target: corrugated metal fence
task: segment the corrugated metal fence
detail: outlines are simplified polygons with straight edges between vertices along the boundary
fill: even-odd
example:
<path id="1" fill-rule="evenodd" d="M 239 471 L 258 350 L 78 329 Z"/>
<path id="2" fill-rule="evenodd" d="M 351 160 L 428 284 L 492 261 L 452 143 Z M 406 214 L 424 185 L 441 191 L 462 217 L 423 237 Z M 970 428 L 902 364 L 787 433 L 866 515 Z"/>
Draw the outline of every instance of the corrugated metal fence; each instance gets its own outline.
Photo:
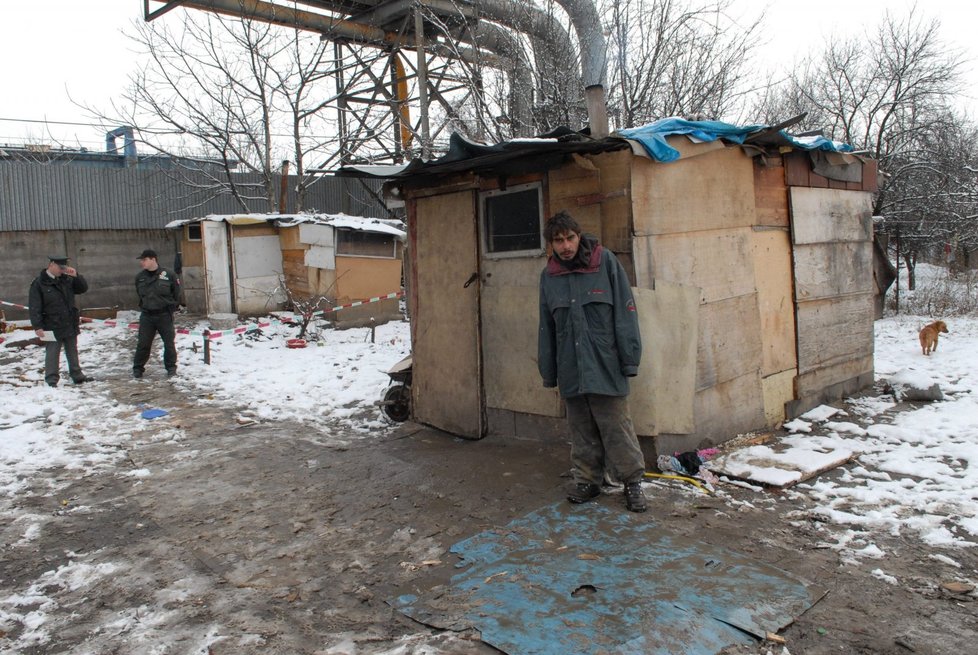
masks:
<path id="1" fill-rule="evenodd" d="M 172 220 L 193 218 L 218 213 L 241 213 L 241 207 L 220 184 L 217 177 L 200 172 L 184 171 L 179 172 L 137 168 L 122 169 L 72 165 L 63 163 L 0 162 L 0 231 L 65 230 L 108 230 L 159 229 Z M 363 216 L 388 217 L 386 210 L 367 189 L 379 190 L 380 182 L 344 178 L 322 177 L 307 191 L 304 209 Z M 234 177 L 252 196 L 260 194 L 260 176 L 252 174 L 241 174 Z M 295 176 L 289 176 L 287 211 L 296 211 Z M 247 200 L 249 211 L 264 212 L 269 210 L 267 201 Z"/>

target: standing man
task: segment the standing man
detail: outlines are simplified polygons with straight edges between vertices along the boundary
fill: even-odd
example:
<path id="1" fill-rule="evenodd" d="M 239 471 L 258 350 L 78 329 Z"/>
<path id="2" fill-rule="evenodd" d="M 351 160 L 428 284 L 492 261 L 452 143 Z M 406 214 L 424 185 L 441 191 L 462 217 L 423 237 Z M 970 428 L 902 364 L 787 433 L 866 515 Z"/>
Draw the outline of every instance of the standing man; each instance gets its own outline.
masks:
<path id="1" fill-rule="evenodd" d="M 45 341 L 45 382 L 52 387 L 56 387 L 60 379 L 59 366 L 62 347 L 67 359 L 70 377 L 75 384 L 81 384 L 92 380 L 84 374 L 80 366 L 77 348 L 77 338 L 79 334 L 79 312 L 75 305 L 75 294 L 84 294 L 88 289 L 88 282 L 72 267 L 68 266 L 68 257 L 50 256 L 48 265 L 31 284 L 29 292 L 29 312 L 31 324 L 37 337 Z"/>
<path id="2" fill-rule="evenodd" d="M 599 496 L 606 466 L 623 483 L 626 508 L 634 512 L 644 512 L 648 506 L 640 484 L 645 470 L 644 458 L 630 417 L 627 401 L 629 391 L 628 378 L 637 375 L 642 348 L 636 309 L 626 273 L 616 257 L 591 235 L 582 235 L 580 225 L 567 212 L 560 212 L 546 222 L 544 235 L 553 252 L 540 279 L 540 320 L 538 350 L 538 366 L 545 388 L 558 387 L 565 404 L 571 439 L 571 460 L 574 467 L 575 484 L 566 498 L 572 503 L 584 503 Z"/>
<path id="3" fill-rule="evenodd" d="M 140 315 L 137 346 L 134 357 L 132 374 L 134 378 L 142 378 L 151 351 L 151 347 L 156 334 L 160 335 L 164 349 L 164 364 L 168 378 L 175 375 L 177 370 L 177 355 L 175 345 L 175 332 L 173 313 L 181 302 L 181 288 L 179 282 L 173 273 L 159 266 L 157 252 L 147 248 L 138 256 L 142 269 L 135 279 L 136 290 L 139 298 Z"/>

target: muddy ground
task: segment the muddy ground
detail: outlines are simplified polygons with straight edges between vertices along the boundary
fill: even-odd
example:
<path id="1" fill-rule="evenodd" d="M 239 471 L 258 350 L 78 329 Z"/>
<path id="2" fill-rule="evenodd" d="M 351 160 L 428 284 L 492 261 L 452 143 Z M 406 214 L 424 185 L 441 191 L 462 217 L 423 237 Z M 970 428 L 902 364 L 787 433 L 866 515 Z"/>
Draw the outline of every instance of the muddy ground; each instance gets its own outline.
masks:
<path id="1" fill-rule="evenodd" d="M 237 408 L 200 404 L 187 387 L 153 375 L 136 384 L 119 371 L 103 380 L 120 403 L 171 407 L 171 418 L 146 424 L 127 450 L 129 469 L 91 475 L 62 469 L 32 481 L 32 493 L 17 500 L 23 511 L 51 515 L 55 524 L 34 541 L 4 544 L 0 562 L 3 593 L 22 588 L 83 552 L 91 563 L 113 563 L 119 569 L 94 588 L 49 590 L 60 606 L 48 621 L 53 640 L 23 653 L 209 653 L 262 654 L 495 653 L 473 633 L 445 634 L 418 624 L 391 609 L 384 601 L 413 580 L 436 573 L 451 574 L 456 559 L 446 551 L 457 541 L 559 500 L 567 483 L 567 444 L 495 438 L 472 442 L 409 423 L 369 438 L 282 421 L 240 426 Z M 665 530 L 730 548 L 816 583 L 829 593 L 781 634 L 791 655 L 841 653 L 975 653 L 978 642 L 978 619 L 971 595 L 953 595 L 940 587 L 948 566 L 930 557 L 937 552 L 910 537 L 877 536 L 876 543 L 886 551 L 885 569 L 900 582 L 890 585 L 870 574 L 879 561 L 841 565 L 838 553 L 824 546 L 826 526 L 806 517 L 806 501 L 725 485 L 726 498 L 707 497 L 687 488 L 658 484 L 647 489 L 652 509 L 641 517 Z M 978 557 L 972 549 L 947 553 L 974 573 Z M 764 643 L 735 653 L 783 653 L 781 645 Z M 8 622 L 0 651 L 24 629 Z M 597 501 L 618 508 L 622 496 L 609 493 Z M 49 492 L 51 478 L 69 483 L 67 489 Z M 146 477 L 125 474 L 151 469 Z"/>

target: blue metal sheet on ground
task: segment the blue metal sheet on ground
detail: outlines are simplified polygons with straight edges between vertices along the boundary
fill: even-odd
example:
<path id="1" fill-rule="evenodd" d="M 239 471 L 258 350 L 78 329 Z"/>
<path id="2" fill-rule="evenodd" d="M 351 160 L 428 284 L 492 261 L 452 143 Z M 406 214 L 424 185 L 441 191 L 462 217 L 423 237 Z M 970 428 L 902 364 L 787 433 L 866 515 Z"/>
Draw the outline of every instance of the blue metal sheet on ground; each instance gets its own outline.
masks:
<path id="1" fill-rule="evenodd" d="M 483 641 L 511 655 L 712 655 L 727 645 L 752 642 L 791 623 L 822 595 L 786 572 L 722 548 L 668 533 L 645 517 L 596 505 L 575 506 L 561 503 L 534 512 L 500 529 L 486 531 L 456 544 L 451 550 L 462 557 L 464 570 L 454 575 L 448 585 L 420 584 L 418 593 L 402 595 L 388 602 L 407 616 L 433 627 L 456 630 L 476 628 Z"/>

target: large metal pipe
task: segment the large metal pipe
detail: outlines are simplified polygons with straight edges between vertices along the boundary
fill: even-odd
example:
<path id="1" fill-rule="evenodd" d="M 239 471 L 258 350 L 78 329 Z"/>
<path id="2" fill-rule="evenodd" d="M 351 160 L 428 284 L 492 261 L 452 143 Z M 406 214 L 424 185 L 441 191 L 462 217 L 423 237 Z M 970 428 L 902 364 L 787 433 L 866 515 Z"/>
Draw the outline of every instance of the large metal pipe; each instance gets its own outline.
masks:
<path id="1" fill-rule="evenodd" d="M 531 68 L 527 59 L 525 49 L 516 37 L 508 29 L 491 22 L 481 21 L 471 26 L 470 30 L 472 41 L 501 56 L 503 60 L 509 62 L 507 67 L 501 70 L 509 76 L 508 113 L 514 136 L 532 136 L 534 131 L 530 109 L 534 86 Z"/>
<path id="2" fill-rule="evenodd" d="M 577 33 L 581 47 L 582 59 L 582 79 L 584 87 L 591 135 L 598 138 L 608 135 L 607 105 L 604 90 L 607 72 L 607 47 L 597 9 L 593 0 L 556 0 L 569 15 Z"/>
<path id="3" fill-rule="evenodd" d="M 492 21 L 526 34 L 530 39 L 538 71 L 555 87 L 559 96 L 568 101 L 580 95 L 582 87 L 582 81 L 575 69 L 577 58 L 569 36 L 553 15 L 523 0 L 475 0 L 475 4 L 484 16 Z"/>
<path id="4" fill-rule="evenodd" d="M 580 41 L 582 56 L 580 78 L 569 64 L 575 60 L 574 51 L 567 33 L 551 15 L 523 0 L 476 0 L 476 7 L 491 21 L 527 34 L 530 38 L 539 71 L 553 71 L 556 78 L 553 82 L 565 99 L 577 98 L 583 85 L 591 132 L 596 136 L 607 135 L 607 115 L 604 93 L 606 70 L 606 47 L 597 11 L 591 0 L 558 0 L 570 17 Z M 391 32 L 362 23 L 277 4 L 263 0 L 186 0 L 180 5 L 234 17 L 247 17 L 287 27 L 315 31 L 328 36 L 389 49 L 398 46 L 417 46 L 424 38 L 423 34 L 413 37 Z M 462 48 L 451 48 L 432 42 L 423 45 L 428 49 L 439 54 L 455 54 L 472 64 L 480 59 L 477 54 Z M 345 11 L 338 2 L 336 12 Z M 459 35 L 460 40 L 466 40 L 464 35 Z M 501 41 L 495 36 L 498 46 Z"/>

